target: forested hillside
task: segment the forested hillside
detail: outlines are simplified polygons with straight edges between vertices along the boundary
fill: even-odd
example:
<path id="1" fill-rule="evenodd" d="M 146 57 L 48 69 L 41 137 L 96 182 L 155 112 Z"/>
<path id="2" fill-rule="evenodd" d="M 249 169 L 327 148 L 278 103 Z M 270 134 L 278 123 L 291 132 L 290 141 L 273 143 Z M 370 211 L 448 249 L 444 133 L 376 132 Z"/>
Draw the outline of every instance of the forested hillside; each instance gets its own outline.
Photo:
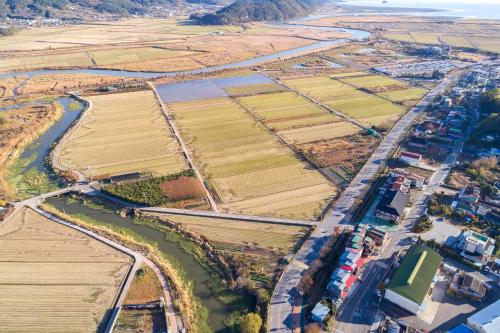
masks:
<path id="1" fill-rule="evenodd" d="M 140 14 L 144 14 L 150 6 L 175 3 L 178 0 L 0 0 L 0 17 L 13 16 L 19 16 L 24 17 L 40 15 L 50 17 L 54 13 L 62 10 L 69 6 L 78 6 L 92 11 L 122 15 Z"/>
<path id="2" fill-rule="evenodd" d="M 202 24 L 234 24 L 255 21 L 276 21 L 294 18 L 307 15 L 313 11 L 318 6 L 324 2 L 324 0 L 237 0 L 237 1 L 212 14 L 197 15 L 196 13 L 190 17 L 196 20 Z"/>

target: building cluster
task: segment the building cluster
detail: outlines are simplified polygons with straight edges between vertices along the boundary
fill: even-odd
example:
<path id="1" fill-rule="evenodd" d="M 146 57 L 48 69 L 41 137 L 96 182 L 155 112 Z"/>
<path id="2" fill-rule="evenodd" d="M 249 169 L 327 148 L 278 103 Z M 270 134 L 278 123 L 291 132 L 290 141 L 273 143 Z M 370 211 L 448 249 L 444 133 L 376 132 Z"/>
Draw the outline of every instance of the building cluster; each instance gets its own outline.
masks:
<path id="1" fill-rule="evenodd" d="M 340 305 L 356 282 L 359 279 L 368 256 L 374 252 L 377 247 L 381 247 L 390 236 L 390 233 L 372 225 L 363 225 L 361 224 L 356 227 L 347 240 L 345 249 L 338 259 L 338 267 L 331 273 L 327 286 L 327 297 L 336 307 Z M 311 320 L 321 323 L 324 322 L 330 313 L 330 309 L 325 301 L 317 303 L 311 312 Z"/>
<path id="2" fill-rule="evenodd" d="M 372 68 L 376 71 L 393 77 L 404 77 L 427 78 L 435 78 L 436 73 L 442 75 L 454 69 L 467 67 L 470 64 L 460 61 L 442 60 L 440 61 L 428 61 L 412 63 L 406 63 L 393 66 L 379 67 Z"/>

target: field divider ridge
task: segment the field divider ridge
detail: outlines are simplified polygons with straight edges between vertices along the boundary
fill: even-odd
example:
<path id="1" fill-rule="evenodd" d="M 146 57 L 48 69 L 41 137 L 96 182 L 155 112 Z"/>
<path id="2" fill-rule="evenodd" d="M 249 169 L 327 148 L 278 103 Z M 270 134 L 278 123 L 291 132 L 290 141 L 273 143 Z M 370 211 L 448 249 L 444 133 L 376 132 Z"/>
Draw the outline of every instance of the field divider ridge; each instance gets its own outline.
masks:
<path id="1" fill-rule="evenodd" d="M 172 131 L 182 150 L 185 158 L 190 168 L 194 171 L 196 176 L 202 185 L 204 189 L 206 195 L 211 207 L 215 212 L 219 212 L 216 202 L 211 193 L 207 187 L 203 178 L 200 172 L 195 164 L 190 152 L 187 146 L 184 142 L 174 122 L 173 117 L 166 106 L 163 102 L 160 95 L 157 90 L 154 84 L 148 81 L 147 84 L 151 87 L 160 106 L 163 114 Z"/>
<path id="2" fill-rule="evenodd" d="M 321 107 L 331 113 L 338 116 L 343 118 L 350 122 L 356 126 L 364 130 L 368 130 L 369 128 L 353 118 L 323 103 L 316 99 L 305 94 L 282 82 L 281 80 L 274 78 L 260 70 L 258 72 L 278 84 L 284 87 L 300 96 L 305 98 L 311 102 Z"/>

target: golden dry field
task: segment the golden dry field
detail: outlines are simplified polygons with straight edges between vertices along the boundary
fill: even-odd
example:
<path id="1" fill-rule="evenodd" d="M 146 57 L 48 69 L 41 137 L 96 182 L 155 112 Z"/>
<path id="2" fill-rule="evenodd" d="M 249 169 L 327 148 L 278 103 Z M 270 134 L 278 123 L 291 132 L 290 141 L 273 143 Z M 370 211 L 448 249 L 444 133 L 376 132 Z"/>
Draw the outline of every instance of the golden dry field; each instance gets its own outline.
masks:
<path id="1" fill-rule="evenodd" d="M 46 68 L 67 68 L 74 67 L 123 69 L 137 71 L 160 71 L 164 72 L 193 69 L 233 62 L 302 46 L 313 43 L 313 39 L 339 38 L 348 36 L 347 33 L 306 29 L 301 27 L 288 28 L 268 25 L 262 23 L 248 24 L 244 26 L 201 26 L 191 25 L 184 19 L 160 19 L 134 18 L 110 22 L 104 22 L 26 29 L 7 37 L 0 39 L 0 72 L 17 71 Z"/>
<path id="2" fill-rule="evenodd" d="M 381 31 L 382 36 L 389 39 L 414 43 L 431 44 L 441 44 L 446 43 L 452 46 L 457 47 L 473 48 L 489 52 L 500 53 L 500 22 L 497 20 L 491 20 L 440 18 L 411 16 L 376 16 L 346 16 L 332 17 L 316 20 L 306 21 L 310 24 L 322 26 L 323 25 L 340 26 L 373 31 L 376 30 Z"/>
<path id="3" fill-rule="evenodd" d="M 211 183 L 221 202 L 220 207 L 225 210 L 260 215 L 270 215 L 297 218 L 311 219 L 317 215 L 322 206 L 338 191 L 316 171 L 296 158 L 290 149 L 276 141 L 266 129 L 230 98 L 221 98 L 199 99 L 194 101 L 170 103 L 168 106 L 173 113 L 185 140 L 191 147 L 198 165 L 204 175 Z"/>
<path id="4" fill-rule="evenodd" d="M 330 106 L 336 110 L 356 119 L 368 126 L 375 125 L 379 125 L 389 120 L 394 120 L 401 114 L 407 110 L 407 108 L 393 103 L 385 99 L 361 90 L 348 84 L 342 82 L 334 78 L 325 76 L 319 77 L 305 78 L 286 80 L 284 82 L 294 88 Z M 380 76 L 379 79 L 385 81 L 386 77 Z M 342 80 L 346 79 L 345 75 Z M 358 79 L 359 75 L 354 78 Z"/>
<path id="5" fill-rule="evenodd" d="M 49 332 L 53 333 L 80 332 L 101 332 L 106 322 L 107 311 L 111 309 L 120 287 L 132 263 L 132 258 L 98 241 L 72 229 L 49 220 L 30 209 L 24 208 L 16 213 L 0 227 L 0 327 L 0 332 Z"/>
<path id="6" fill-rule="evenodd" d="M 109 76 L 101 76 L 90 74 L 52 74 L 50 75 L 37 75 L 32 77 L 20 88 L 18 92 L 23 95 L 50 92 L 64 92 L 73 89 L 80 89 L 91 86 L 104 86 L 134 80 L 130 78 L 124 78 Z"/>
<path id="7" fill-rule="evenodd" d="M 274 130 L 281 130 L 299 127 L 309 126 L 342 121 L 342 118 L 332 115 L 319 106 L 314 104 L 305 98 L 292 92 L 280 92 L 282 93 L 262 94 L 237 98 L 237 101 L 249 111 L 255 114 L 270 128 Z"/>
<path id="8" fill-rule="evenodd" d="M 161 214 L 148 213 L 148 215 L 158 216 L 181 225 L 186 228 L 206 237 L 213 242 L 237 245 L 251 245 L 263 249 L 273 249 L 277 250 L 281 253 L 288 254 L 295 243 L 298 237 L 303 235 L 305 231 L 305 227 L 280 225 L 267 223 L 260 223 L 244 221 L 215 218 L 208 218 L 160 213 Z"/>
<path id="9" fill-rule="evenodd" d="M 148 90 L 136 92 L 122 93 L 87 97 L 92 105 L 75 129 L 61 142 L 61 154 L 55 158 L 61 169 L 76 170 L 87 176 L 113 175 L 130 172 L 151 172 L 155 175 L 164 175 L 178 172 L 187 169 L 187 165 L 181 153 L 180 148 L 169 127 L 153 92 Z"/>
<path id="10" fill-rule="evenodd" d="M 20 77 L 6 78 L 0 79 L 0 98 L 7 98 L 13 96 L 14 92 L 15 89 L 22 83 L 27 79 L 27 77 L 19 76 Z"/>

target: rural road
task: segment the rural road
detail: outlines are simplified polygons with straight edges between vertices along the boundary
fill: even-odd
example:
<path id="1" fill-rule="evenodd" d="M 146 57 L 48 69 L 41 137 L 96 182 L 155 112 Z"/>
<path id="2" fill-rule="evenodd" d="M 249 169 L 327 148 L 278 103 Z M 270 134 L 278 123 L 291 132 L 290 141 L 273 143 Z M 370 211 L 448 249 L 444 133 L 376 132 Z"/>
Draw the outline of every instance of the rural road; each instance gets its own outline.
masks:
<path id="1" fill-rule="evenodd" d="M 71 223 L 55 216 L 39 208 L 37 200 L 32 200 L 27 202 L 29 207 L 43 216 L 55 222 L 83 233 L 116 249 L 130 256 L 134 259 L 134 263 L 129 272 L 126 279 L 120 289 L 120 293 L 116 299 L 105 330 L 106 333 L 111 333 L 115 325 L 119 315 L 123 301 L 130 286 L 135 276 L 137 271 L 143 263 L 147 265 L 153 269 L 157 275 L 163 288 L 165 301 L 165 313 L 167 318 L 168 332 L 178 332 L 178 328 L 183 326 L 175 312 L 170 294 L 170 290 L 167 282 L 157 265 L 139 253 L 132 250 L 120 244 L 102 236 L 84 228 Z"/>
<path id="2" fill-rule="evenodd" d="M 431 91 L 414 107 L 405 114 L 394 126 L 386 136 L 334 205 L 332 211 L 316 229 L 299 250 L 291 262 L 285 269 L 275 288 L 270 302 L 269 319 L 269 331 L 275 333 L 280 332 L 292 332 L 294 320 L 292 313 L 292 305 L 298 295 L 297 287 L 303 273 L 313 261 L 319 258 L 319 251 L 328 240 L 336 227 L 352 223 L 349 211 L 356 204 L 356 200 L 362 198 L 363 194 L 377 176 L 387 161 L 392 155 L 394 150 L 399 143 L 408 128 L 434 99 L 442 94 L 448 86 L 456 81 L 458 74 L 445 79 Z"/>
<path id="3" fill-rule="evenodd" d="M 298 220 L 279 218 L 256 216 L 239 214 L 225 213 L 209 211 L 182 209 L 158 207 L 144 207 L 139 209 L 140 211 L 154 213 L 160 213 L 178 215 L 202 217 L 214 218 L 218 218 L 230 220 L 236 220 L 261 223 L 268 223 L 301 226 L 310 227 L 315 225 L 319 222 L 303 220 Z"/>

